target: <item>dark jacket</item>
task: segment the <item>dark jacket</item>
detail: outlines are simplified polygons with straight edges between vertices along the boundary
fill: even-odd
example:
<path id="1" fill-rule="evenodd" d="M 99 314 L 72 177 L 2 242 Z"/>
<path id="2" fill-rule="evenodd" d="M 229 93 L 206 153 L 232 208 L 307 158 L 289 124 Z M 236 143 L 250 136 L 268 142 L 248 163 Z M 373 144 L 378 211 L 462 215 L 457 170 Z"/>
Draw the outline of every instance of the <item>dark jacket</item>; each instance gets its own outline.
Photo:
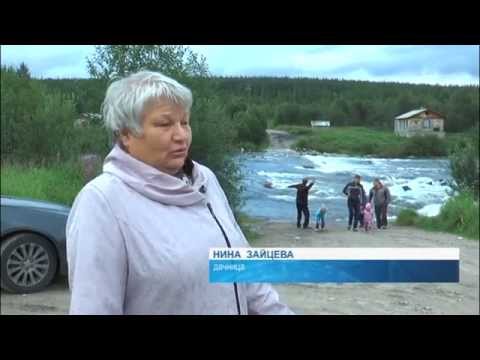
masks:
<path id="1" fill-rule="evenodd" d="M 359 201 L 361 205 L 362 204 L 366 204 L 366 195 L 363 186 L 360 184 L 355 184 L 354 182 L 350 182 L 344 187 L 343 192 L 346 196 L 347 195 L 349 200 Z"/>
<path id="2" fill-rule="evenodd" d="M 294 185 L 287 186 L 290 188 L 296 188 L 297 190 L 297 194 L 296 201 L 298 204 L 307 205 L 308 203 L 308 191 L 310 190 L 314 183 L 312 182 L 308 185 L 304 185 L 303 183 Z"/>
<path id="3" fill-rule="evenodd" d="M 370 190 L 369 197 L 369 202 L 371 202 L 373 197 L 374 205 L 377 206 L 387 205 L 390 203 L 391 199 L 390 191 L 389 190 L 386 186 L 382 186 L 381 188 L 377 189 L 373 188 Z"/>

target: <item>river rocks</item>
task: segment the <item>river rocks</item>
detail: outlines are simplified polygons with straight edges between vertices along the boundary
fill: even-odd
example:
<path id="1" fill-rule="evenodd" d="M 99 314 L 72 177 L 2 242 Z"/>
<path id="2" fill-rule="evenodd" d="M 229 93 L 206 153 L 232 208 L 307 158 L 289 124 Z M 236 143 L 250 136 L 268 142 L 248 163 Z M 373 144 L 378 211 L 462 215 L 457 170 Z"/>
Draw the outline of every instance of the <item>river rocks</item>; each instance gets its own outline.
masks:
<path id="1" fill-rule="evenodd" d="M 269 189 L 273 188 L 273 185 L 271 181 L 265 181 L 263 185 L 264 185 L 265 188 L 269 188 Z"/>
<path id="2" fill-rule="evenodd" d="M 402 185 L 402 189 L 405 191 L 408 191 L 413 190 L 407 185 L 403 186 Z"/>
<path id="3" fill-rule="evenodd" d="M 314 166 L 312 165 L 303 165 L 303 168 L 310 169 L 314 169 Z"/>

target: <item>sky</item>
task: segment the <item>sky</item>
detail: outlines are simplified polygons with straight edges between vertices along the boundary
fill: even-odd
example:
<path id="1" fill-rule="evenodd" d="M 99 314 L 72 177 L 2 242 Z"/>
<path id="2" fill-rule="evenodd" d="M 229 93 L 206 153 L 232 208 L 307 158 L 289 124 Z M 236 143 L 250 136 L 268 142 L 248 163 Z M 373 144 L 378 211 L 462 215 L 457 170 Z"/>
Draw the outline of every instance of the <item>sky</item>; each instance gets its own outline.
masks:
<path id="1" fill-rule="evenodd" d="M 205 56 L 211 75 L 230 76 L 256 76 L 301 77 L 378 81 L 389 81 L 405 83 L 451 85 L 479 85 L 479 45 L 473 45 L 255 45 L 187 45 L 194 51 Z M 1 45 L 1 64 L 18 66 L 22 62 L 26 63 L 34 77 L 43 78 L 88 78 L 86 58 L 92 56 L 95 50 L 94 45 Z"/>

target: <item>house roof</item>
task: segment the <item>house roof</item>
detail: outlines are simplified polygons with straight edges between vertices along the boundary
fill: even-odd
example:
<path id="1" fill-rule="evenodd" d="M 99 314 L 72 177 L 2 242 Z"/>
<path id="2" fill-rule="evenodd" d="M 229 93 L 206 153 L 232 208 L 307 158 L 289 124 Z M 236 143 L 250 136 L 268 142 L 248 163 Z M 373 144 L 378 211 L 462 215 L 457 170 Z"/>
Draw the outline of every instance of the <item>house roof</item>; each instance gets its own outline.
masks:
<path id="1" fill-rule="evenodd" d="M 441 116 L 440 114 L 430 110 L 426 108 L 421 108 L 419 109 L 413 110 L 395 117 L 396 120 L 407 119 L 408 119 L 417 115 L 424 112 L 428 112 L 436 114 L 439 116 Z"/>
<path id="2" fill-rule="evenodd" d="M 413 110 L 395 117 L 395 119 L 399 120 L 402 119 L 407 119 L 419 114 L 428 110 L 426 108 L 422 108 L 420 109 Z"/>

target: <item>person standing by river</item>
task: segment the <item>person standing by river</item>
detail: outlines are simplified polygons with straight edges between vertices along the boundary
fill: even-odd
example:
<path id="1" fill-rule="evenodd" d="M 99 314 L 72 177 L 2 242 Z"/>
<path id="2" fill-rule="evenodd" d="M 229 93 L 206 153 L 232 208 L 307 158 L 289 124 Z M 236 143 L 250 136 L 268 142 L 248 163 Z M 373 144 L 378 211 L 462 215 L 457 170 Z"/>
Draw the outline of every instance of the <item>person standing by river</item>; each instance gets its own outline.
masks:
<path id="1" fill-rule="evenodd" d="M 347 197 L 347 202 L 349 213 L 348 231 L 352 229 L 352 220 L 353 222 L 353 231 L 358 231 L 357 227 L 361 216 L 360 207 L 365 205 L 366 201 L 366 197 L 364 189 L 360 182 L 362 178 L 358 175 L 355 175 L 353 181 L 349 183 L 344 187 L 343 192 Z"/>
<path id="2" fill-rule="evenodd" d="M 310 215 L 308 207 L 308 193 L 314 183 L 314 180 L 307 186 L 308 178 L 304 178 L 302 183 L 288 186 L 288 188 L 296 188 L 297 190 L 296 202 L 297 210 L 297 228 L 300 228 L 301 223 L 302 212 L 304 216 L 304 220 L 303 229 L 308 228 Z"/>
<path id="3" fill-rule="evenodd" d="M 373 186 L 369 193 L 369 202 L 373 201 L 374 206 L 377 225 L 378 229 L 387 229 L 387 211 L 388 205 L 391 201 L 391 197 L 389 189 L 378 179 L 374 179 Z"/>

